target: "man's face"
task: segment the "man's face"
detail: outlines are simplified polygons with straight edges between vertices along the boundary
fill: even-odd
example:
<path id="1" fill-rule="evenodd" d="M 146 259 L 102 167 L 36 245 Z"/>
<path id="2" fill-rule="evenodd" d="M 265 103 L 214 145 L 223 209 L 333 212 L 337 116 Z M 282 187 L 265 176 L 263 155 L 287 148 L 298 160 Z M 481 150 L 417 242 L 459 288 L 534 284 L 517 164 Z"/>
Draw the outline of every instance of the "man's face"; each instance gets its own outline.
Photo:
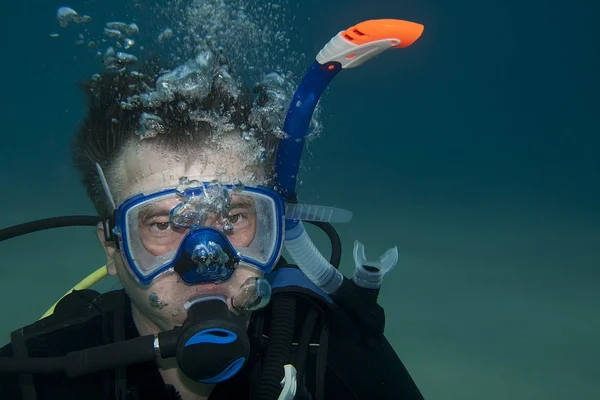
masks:
<path id="1" fill-rule="evenodd" d="M 247 168 L 250 160 L 248 156 L 254 149 L 237 135 L 229 135 L 220 138 L 218 148 L 208 148 L 197 157 L 187 158 L 141 143 L 127 147 L 119 158 L 115 169 L 117 175 L 109 182 L 117 207 L 125 200 L 140 193 L 147 193 L 177 187 L 180 177 L 206 182 L 216 179 L 223 183 L 232 183 L 238 180 L 247 185 L 265 184 L 264 178 L 256 176 L 257 168 Z M 161 275 L 147 286 L 142 286 L 134 279 L 125 262 L 120 251 L 115 248 L 114 243 L 104 243 L 100 223 L 99 236 L 107 252 L 107 268 L 110 274 L 117 274 L 131 300 L 135 319 L 139 329 L 145 334 L 169 329 L 184 322 L 186 315 L 183 305 L 187 301 L 200 295 L 219 293 L 226 296 L 231 309 L 231 298 L 237 294 L 239 288 L 248 278 L 260 276 L 260 272 L 253 268 L 240 265 L 228 281 L 217 284 L 188 285 L 172 272 Z M 186 232 L 168 228 L 170 204 L 159 204 L 153 210 L 149 210 L 140 216 L 138 231 L 145 248 L 150 254 L 161 255 L 177 248 Z M 231 221 L 238 224 L 239 240 L 248 240 L 256 229 L 256 218 L 252 218 L 248 204 L 234 194 L 231 198 L 231 215 L 235 214 L 235 207 L 245 207 L 244 212 L 251 215 L 243 221 Z M 237 246 L 245 243 L 232 243 Z"/>

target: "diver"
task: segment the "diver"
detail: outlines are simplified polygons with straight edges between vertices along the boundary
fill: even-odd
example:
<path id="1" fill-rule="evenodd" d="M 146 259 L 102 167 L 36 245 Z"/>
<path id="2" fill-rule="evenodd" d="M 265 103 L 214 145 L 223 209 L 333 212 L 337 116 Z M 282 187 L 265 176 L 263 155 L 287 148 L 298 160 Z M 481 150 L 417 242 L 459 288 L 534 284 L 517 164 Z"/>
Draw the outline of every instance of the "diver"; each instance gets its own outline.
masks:
<path id="1" fill-rule="evenodd" d="M 378 261 L 367 261 L 361 243 L 354 242 L 355 273 L 350 280 L 338 271 L 341 245 L 332 223 L 347 222 L 352 214 L 335 208 L 298 203 L 295 185 L 304 139 L 320 95 L 339 71 L 359 65 L 387 48 L 409 46 L 421 36 L 423 25 L 397 20 L 371 20 L 340 32 L 323 48 L 296 91 L 287 110 L 282 137 L 269 132 L 268 115 L 254 113 L 258 109 L 280 110 L 275 78 L 251 92 L 237 80 L 225 57 L 217 51 L 203 50 L 185 64 L 172 68 L 152 59 L 136 72 L 123 68 L 96 75 L 82 86 L 87 98 L 87 113 L 72 142 L 73 159 L 99 217 L 63 217 L 0 230 L 0 240 L 46 228 L 73 225 L 94 225 L 107 257 L 102 273 L 117 276 L 124 289 L 102 293 L 86 288 L 69 292 L 39 321 L 11 333 L 11 342 L 0 350 L 0 397 L 4 399 L 263 399 L 399 399 L 414 400 L 424 398 L 383 333 L 386 318 L 376 299 L 384 276 L 397 262 L 397 249 L 388 250 Z M 315 249 L 302 223 L 314 223 L 328 234 L 332 243 L 332 257 L 328 261 Z M 281 256 L 284 245 L 294 261 L 290 263 Z"/>

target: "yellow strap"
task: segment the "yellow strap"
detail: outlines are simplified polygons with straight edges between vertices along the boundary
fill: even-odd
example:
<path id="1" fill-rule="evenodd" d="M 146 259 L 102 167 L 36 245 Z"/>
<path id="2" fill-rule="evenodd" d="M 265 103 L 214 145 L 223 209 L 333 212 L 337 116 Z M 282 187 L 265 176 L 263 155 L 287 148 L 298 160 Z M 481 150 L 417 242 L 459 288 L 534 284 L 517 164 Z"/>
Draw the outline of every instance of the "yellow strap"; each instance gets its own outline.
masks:
<path id="1" fill-rule="evenodd" d="M 44 315 L 39 319 L 42 319 L 52 314 L 56 306 L 60 300 L 75 290 L 80 290 L 88 288 L 102 279 L 107 276 L 106 264 L 98 269 L 82 280 L 66 293 L 48 309 Z"/>

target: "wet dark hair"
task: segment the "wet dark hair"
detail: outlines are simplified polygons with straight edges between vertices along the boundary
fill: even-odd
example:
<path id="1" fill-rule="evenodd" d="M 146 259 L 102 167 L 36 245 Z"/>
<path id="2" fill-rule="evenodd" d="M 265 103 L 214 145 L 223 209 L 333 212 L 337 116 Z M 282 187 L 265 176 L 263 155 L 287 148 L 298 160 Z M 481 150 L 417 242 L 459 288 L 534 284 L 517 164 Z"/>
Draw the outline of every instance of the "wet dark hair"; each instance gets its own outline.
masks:
<path id="1" fill-rule="evenodd" d="M 143 94 L 148 87 L 154 88 L 156 80 L 162 70 L 168 69 L 156 56 L 139 67 L 135 74 L 129 71 L 113 72 L 108 71 L 96 75 L 89 80 L 80 84 L 87 101 L 87 114 L 78 128 L 71 142 L 72 157 L 75 167 L 82 173 L 82 181 L 97 212 L 103 218 L 110 218 L 111 208 L 95 166 L 96 162 L 101 166 L 110 182 L 116 160 L 127 145 L 139 140 L 137 134 L 140 127 L 140 119 L 143 113 L 150 113 L 161 118 L 162 131 L 158 135 L 144 139 L 144 144 L 150 144 L 170 152 L 189 153 L 189 149 L 197 149 L 204 145 L 213 133 L 213 129 L 208 122 L 191 117 L 190 111 L 207 111 L 227 116 L 235 128 L 244 131 L 252 130 L 253 136 L 266 151 L 267 156 L 264 162 L 267 172 L 271 171 L 278 140 L 274 135 L 250 123 L 252 107 L 259 107 L 268 101 L 264 89 L 258 88 L 252 93 L 244 87 L 234 97 L 222 82 L 223 76 L 217 72 L 208 79 L 212 79 L 210 94 L 202 99 L 189 99 L 177 94 L 171 99 L 153 107 L 143 106 L 140 102 L 124 107 L 122 103 L 134 96 Z M 223 59 L 219 59 L 220 65 L 228 66 Z"/>

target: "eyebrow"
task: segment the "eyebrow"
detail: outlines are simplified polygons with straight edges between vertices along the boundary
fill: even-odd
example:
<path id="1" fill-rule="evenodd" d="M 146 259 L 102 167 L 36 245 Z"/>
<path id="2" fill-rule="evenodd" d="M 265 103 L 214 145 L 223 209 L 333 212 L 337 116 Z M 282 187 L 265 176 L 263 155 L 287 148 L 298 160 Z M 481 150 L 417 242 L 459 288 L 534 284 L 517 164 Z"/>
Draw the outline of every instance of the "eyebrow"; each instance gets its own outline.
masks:
<path id="1" fill-rule="evenodd" d="M 254 203 L 250 198 L 246 197 L 236 197 L 231 199 L 231 208 L 237 207 L 242 208 L 254 208 Z"/>
<path id="2" fill-rule="evenodd" d="M 140 210 L 138 214 L 138 218 L 145 221 L 152 217 L 161 216 L 165 216 L 169 215 L 171 210 L 162 206 L 157 206 L 156 204 L 152 204 L 144 207 Z"/>
<path id="3" fill-rule="evenodd" d="M 145 206 L 139 211 L 138 216 L 138 220 L 146 221 L 153 217 L 165 216 L 169 216 L 171 211 L 172 207 L 168 206 L 163 203 L 158 204 L 149 204 Z M 254 201 L 250 198 L 246 196 L 236 196 L 231 199 L 231 203 L 230 208 L 254 208 L 255 206 Z"/>

